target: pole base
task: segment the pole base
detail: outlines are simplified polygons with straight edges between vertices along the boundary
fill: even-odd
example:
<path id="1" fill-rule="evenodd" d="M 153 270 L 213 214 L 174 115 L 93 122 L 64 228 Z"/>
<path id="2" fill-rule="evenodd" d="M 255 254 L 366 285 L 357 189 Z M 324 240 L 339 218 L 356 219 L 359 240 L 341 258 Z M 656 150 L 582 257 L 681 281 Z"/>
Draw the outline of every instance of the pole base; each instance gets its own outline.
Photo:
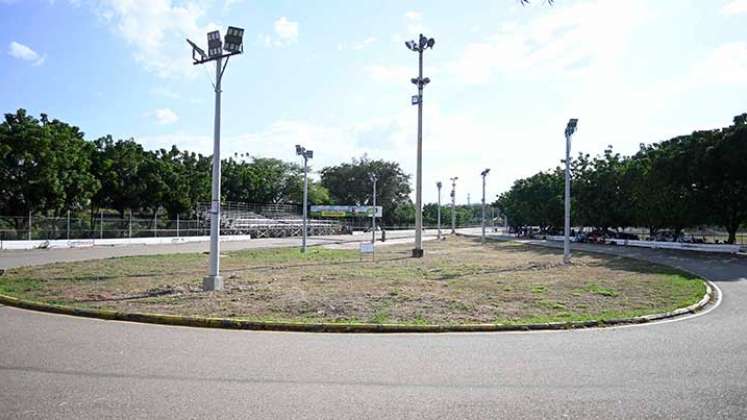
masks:
<path id="1" fill-rule="evenodd" d="M 424 254 L 423 249 L 414 248 L 413 250 L 412 248 L 412 257 L 415 258 L 422 258 Z"/>
<path id="2" fill-rule="evenodd" d="M 208 276 L 203 279 L 203 291 L 218 291 L 223 290 L 223 276 Z"/>

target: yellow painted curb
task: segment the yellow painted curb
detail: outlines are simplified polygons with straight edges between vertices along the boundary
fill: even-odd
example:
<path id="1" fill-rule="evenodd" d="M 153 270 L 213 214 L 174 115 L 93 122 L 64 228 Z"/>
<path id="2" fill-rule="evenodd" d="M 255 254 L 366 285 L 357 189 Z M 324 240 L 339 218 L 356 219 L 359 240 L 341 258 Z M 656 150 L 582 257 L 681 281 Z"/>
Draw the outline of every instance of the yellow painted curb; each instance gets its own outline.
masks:
<path id="1" fill-rule="evenodd" d="M 348 323 L 312 323 L 290 322 L 268 322 L 193 316 L 184 316 L 144 313 L 131 313 L 93 309 L 78 308 L 27 300 L 0 294 L 0 304 L 38 311 L 100 319 L 180 326 L 233 329 L 312 332 L 353 333 L 432 333 L 455 332 L 488 332 L 511 331 L 553 330 L 598 327 L 629 324 L 641 324 L 697 312 L 707 305 L 713 296 L 713 290 L 706 280 L 707 292 L 698 303 L 669 312 L 623 319 L 562 322 L 525 324 L 482 324 L 438 325 Z"/>

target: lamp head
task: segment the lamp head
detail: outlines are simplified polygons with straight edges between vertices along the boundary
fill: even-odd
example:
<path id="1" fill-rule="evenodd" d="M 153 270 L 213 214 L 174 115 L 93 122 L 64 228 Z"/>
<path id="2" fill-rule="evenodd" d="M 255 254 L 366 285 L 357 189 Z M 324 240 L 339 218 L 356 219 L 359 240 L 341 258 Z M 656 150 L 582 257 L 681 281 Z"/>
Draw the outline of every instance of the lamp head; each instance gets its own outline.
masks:
<path id="1" fill-rule="evenodd" d="M 574 118 L 573 118 L 571 119 L 570 119 L 567 125 L 565 132 L 566 136 L 570 136 L 574 134 L 576 132 L 577 128 L 578 119 Z"/>

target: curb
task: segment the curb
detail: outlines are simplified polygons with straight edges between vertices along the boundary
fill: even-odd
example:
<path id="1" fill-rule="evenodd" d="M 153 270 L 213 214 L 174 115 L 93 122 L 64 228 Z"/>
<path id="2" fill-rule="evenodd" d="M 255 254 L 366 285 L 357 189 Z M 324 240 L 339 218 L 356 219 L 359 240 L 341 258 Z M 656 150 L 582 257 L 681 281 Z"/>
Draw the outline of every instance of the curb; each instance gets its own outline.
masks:
<path id="1" fill-rule="evenodd" d="M 525 324 L 477 324 L 451 325 L 431 324 L 427 325 L 405 324 L 329 323 L 267 322 L 205 317 L 185 316 L 144 313 L 131 313 L 92 309 L 77 308 L 69 306 L 50 304 L 22 299 L 0 294 L 0 304 L 44 312 L 116 321 L 123 321 L 178 326 L 248 330 L 314 332 L 345 333 L 435 333 L 458 332 L 484 332 L 558 330 L 609 326 L 631 324 L 642 324 L 695 313 L 703 309 L 715 296 L 710 281 L 705 280 L 706 294 L 698 303 L 669 312 L 621 319 L 560 322 Z"/>

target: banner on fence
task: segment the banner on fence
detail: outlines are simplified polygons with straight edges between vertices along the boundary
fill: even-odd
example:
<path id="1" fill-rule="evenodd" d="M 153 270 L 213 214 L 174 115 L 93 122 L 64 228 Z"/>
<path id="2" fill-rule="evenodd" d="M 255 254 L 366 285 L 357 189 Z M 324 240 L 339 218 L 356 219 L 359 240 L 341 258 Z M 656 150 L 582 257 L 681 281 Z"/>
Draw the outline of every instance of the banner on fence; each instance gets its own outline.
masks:
<path id="1" fill-rule="evenodd" d="M 375 216 L 381 218 L 383 214 L 383 210 L 382 206 L 358 206 L 328 205 L 314 205 L 310 207 L 310 213 L 312 217 L 333 217 L 337 218 L 354 217 L 371 217 L 375 211 L 376 212 Z"/>

